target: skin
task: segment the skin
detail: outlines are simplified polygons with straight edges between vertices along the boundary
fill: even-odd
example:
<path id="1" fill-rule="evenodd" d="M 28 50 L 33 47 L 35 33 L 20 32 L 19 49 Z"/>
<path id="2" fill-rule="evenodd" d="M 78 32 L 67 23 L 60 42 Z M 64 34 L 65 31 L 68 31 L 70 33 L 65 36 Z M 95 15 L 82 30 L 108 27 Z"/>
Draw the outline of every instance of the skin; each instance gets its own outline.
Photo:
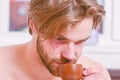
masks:
<path id="1" fill-rule="evenodd" d="M 0 80 L 61 80 L 61 78 L 57 76 L 58 74 L 58 69 L 59 65 L 67 63 L 78 63 L 82 64 L 85 69 L 83 72 L 84 76 L 84 79 L 82 80 L 111 80 L 109 75 L 107 71 L 102 65 L 97 63 L 98 62 L 93 61 L 90 59 L 81 54 L 83 49 L 84 43 L 90 36 L 90 31 L 91 33 L 93 23 L 93 19 L 91 18 L 86 18 L 80 22 L 73 26 L 75 27 L 70 26 L 65 30 L 63 31 L 54 38 L 41 41 L 41 36 L 35 28 L 35 26 L 32 22 L 32 20 L 30 20 L 30 26 L 33 32 L 33 38 L 27 43 L 22 44 L 18 45 L 9 46 L 3 47 L 0 48 Z"/>

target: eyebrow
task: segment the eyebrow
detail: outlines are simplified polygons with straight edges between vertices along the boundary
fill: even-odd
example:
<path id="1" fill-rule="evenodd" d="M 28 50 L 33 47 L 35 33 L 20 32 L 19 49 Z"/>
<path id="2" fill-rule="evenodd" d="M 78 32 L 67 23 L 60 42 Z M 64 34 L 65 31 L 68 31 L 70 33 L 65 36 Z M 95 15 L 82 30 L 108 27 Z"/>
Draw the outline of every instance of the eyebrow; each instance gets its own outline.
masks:
<path id="1" fill-rule="evenodd" d="M 88 40 L 90 37 L 90 36 L 87 37 L 76 42 L 80 42 Z"/>
<path id="2" fill-rule="evenodd" d="M 59 38 L 60 36 L 61 40 L 69 40 L 69 39 L 62 35 L 58 35 Z M 90 36 L 87 37 L 78 41 L 75 42 L 80 42 L 88 40 L 90 37 Z"/>

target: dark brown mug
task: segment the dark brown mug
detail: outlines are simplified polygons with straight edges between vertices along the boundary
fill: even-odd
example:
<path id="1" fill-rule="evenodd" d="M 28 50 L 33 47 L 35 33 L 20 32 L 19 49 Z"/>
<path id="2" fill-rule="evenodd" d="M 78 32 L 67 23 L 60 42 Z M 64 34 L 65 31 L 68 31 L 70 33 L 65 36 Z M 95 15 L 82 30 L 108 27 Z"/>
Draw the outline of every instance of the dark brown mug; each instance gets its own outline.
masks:
<path id="1" fill-rule="evenodd" d="M 80 80 L 84 77 L 82 76 L 83 68 L 81 64 L 62 64 L 61 66 L 60 64 L 59 71 L 59 75 L 62 79 L 63 80 Z"/>

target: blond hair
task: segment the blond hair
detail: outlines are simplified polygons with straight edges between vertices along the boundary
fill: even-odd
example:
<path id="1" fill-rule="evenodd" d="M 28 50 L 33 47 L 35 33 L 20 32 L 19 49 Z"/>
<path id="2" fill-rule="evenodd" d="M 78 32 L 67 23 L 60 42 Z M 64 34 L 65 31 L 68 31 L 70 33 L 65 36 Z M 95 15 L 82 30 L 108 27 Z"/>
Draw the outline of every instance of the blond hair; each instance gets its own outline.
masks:
<path id="1" fill-rule="evenodd" d="M 28 22 L 29 25 L 29 19 L 33 19 L 32 20 L 35 25 L 35 28 L 41 33 L 45 35 L 47 37 L 52 37 L 56 35 L 59 31 L 66 28 L 67 26 L 72 24 L 72 25 L 81 20 L 87 17 L 93 17 L 93 27 L 96 28 L 97 24 L 101 22 L 102 20 L 102 18 L 105 12 L 103 6 L 102 6 L 95 0 L 31 0 L 29 9 Z M 30 28 L 30 32 L 32 35 L 32 32 Z"/>

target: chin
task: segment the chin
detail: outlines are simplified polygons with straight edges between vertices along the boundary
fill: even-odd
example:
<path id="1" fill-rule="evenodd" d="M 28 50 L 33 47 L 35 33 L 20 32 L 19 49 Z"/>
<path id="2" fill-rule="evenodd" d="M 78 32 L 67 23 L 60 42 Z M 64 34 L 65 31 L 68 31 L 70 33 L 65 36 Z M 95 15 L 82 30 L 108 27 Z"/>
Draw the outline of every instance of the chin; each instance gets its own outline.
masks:
<path id="1" fill-rule="evenodd" d="M 50 66 L 52 67 L 49 67 L 49 70 L 51 74 L 55 76 L 59 76 L 59 64 L 55 63 Z"/>

